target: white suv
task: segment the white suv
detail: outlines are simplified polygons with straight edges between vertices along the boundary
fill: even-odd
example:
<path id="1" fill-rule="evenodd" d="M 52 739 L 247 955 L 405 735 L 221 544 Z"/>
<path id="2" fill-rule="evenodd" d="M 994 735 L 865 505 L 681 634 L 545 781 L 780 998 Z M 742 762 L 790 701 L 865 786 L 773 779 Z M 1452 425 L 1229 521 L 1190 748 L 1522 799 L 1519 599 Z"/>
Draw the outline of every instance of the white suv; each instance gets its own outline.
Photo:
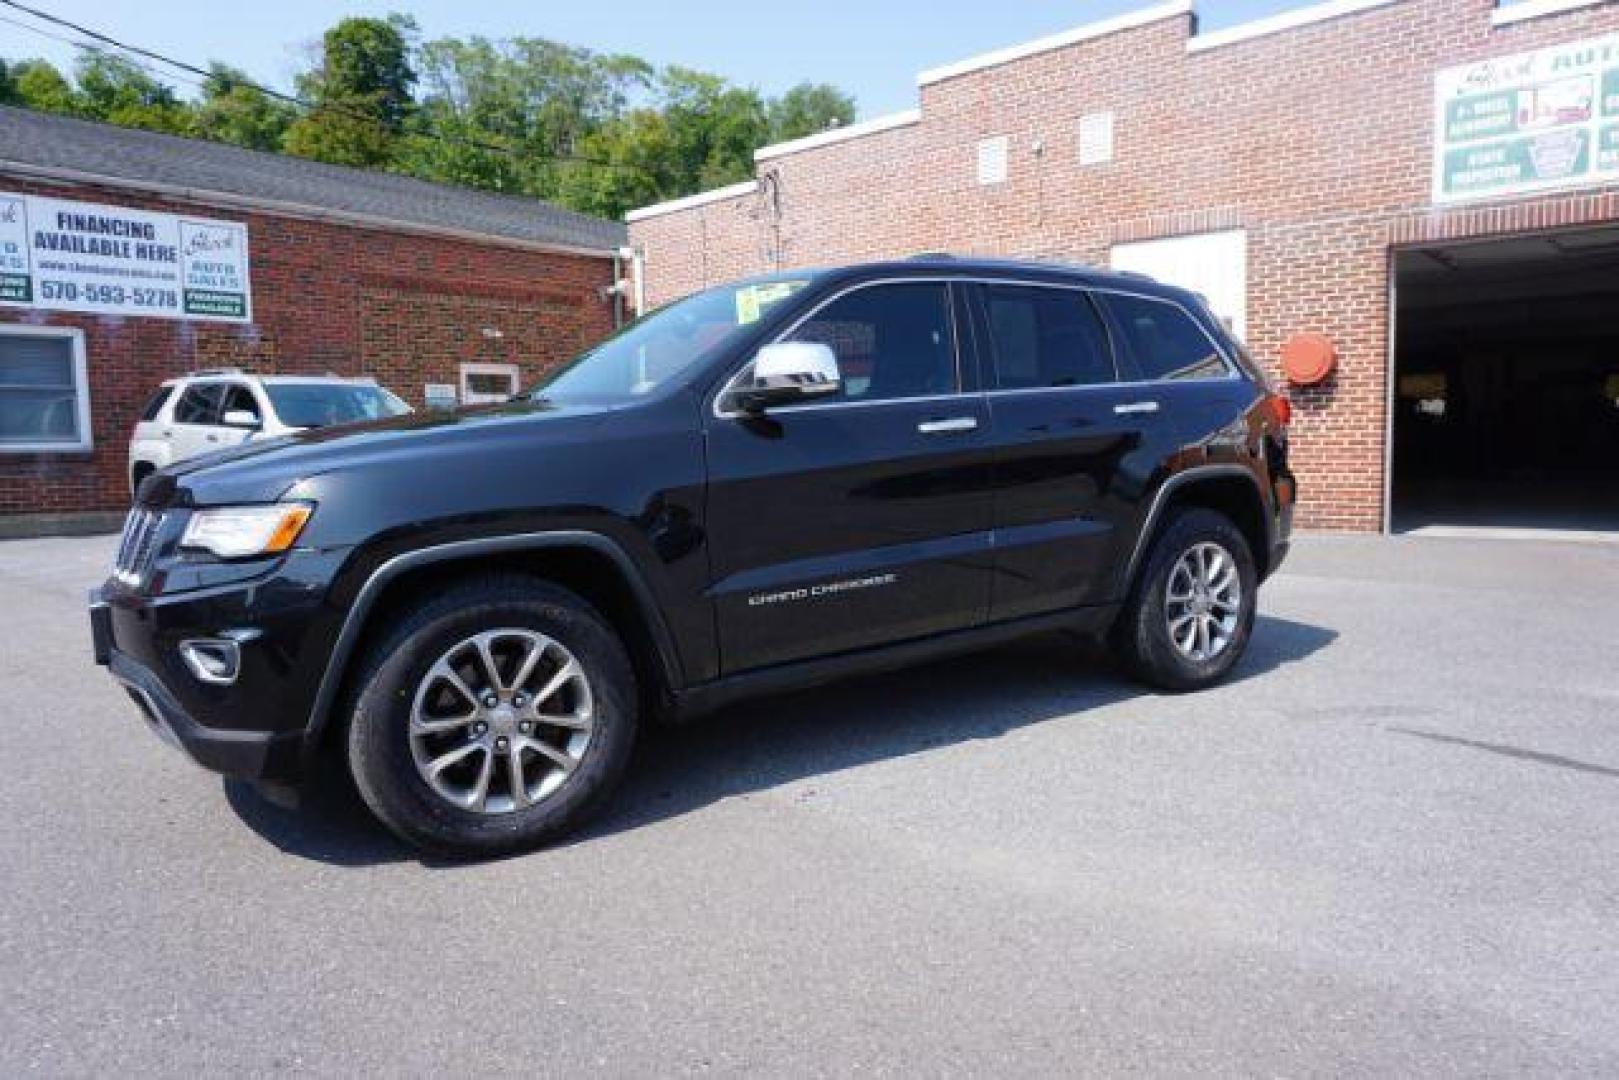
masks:
<path id="1" fill-rule="evenodd" d="M 257 438 L 268 438 L 310 428 L 394 416 L 412 411 L 404 401 L 369 378 L 353 379 L 330 376 L 258 376 L 231 368 L 197 372 L 164 382 L 146 404 L 129 444 L 129 479 L 132 493 L 149 474 L 174 462 Z"/>

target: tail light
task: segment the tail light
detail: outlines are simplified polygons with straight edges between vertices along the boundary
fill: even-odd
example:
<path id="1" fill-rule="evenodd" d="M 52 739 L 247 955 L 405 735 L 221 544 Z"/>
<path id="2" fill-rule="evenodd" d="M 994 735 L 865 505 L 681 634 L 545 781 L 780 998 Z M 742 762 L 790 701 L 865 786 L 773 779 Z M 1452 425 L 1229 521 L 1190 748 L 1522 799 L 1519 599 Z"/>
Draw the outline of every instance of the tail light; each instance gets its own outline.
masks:
<path id="1" fill-rule="evenodd" d="M 1272 412 L 1279 427 L 1286 428 L 1291 424 L 1292 410 L 1290 401 L 1287 397 L 1274 393 L 1270 398 Z"/>

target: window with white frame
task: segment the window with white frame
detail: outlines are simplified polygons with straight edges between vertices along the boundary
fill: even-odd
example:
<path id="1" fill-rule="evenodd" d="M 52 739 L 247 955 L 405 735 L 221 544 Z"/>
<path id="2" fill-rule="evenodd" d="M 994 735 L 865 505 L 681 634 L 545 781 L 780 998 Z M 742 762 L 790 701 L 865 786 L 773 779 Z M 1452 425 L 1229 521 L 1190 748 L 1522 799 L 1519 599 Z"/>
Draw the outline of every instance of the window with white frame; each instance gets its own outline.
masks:
<path id="1" fill-rule="evenodd" d="M 518 365 L 505 363 L 462 363 L 460 367 L 460 395 L 462 404 L 479 404 L 505 402 L 519 392 L 520 371 Z"/>
<path id="2" fill-rule="evenodd" d="M 83 331 L 71 328 L 0 325 L 0 454 L 90 450 L 92 444 L 89 395 Z"/>

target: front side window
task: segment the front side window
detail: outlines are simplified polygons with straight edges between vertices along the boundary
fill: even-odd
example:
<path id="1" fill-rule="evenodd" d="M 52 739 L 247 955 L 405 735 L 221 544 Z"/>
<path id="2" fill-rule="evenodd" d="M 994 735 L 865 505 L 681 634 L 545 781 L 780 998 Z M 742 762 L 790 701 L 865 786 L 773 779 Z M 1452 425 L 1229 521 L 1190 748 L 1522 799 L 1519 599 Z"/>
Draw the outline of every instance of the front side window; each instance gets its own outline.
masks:
<path id="1" fill-rule="evenodd" d="M 226 386 L 218 383 L 197 383 L 187 387 L 176 404 L 174 411 L 174 422 L 182 424 L 209 425 L 218 424 L 219 410 Z"/>
<path id="2" fill-rule="evenodd" d="M 25 330 L 10 332 L 0 333 L 0 452 L 26 452 L 87 449 L 91 443 L 82 337 L 78 331 Z"/>
<path id="3" fill-rule="evenodd" d="M 1089 296 L 1077 290 L 1039 287 L 990 285 L 981 290 L 996 388 L 1004 390 L 1099 385 L 1116 381 L 1116 372 L 1107 331 Z"/>
<path id="4" fill-rule="evenodd" d="M 799 327 L 785 340 L 828 345 L 836 356 L 842 380 L 841 400 L 881 400 L 951 394 L 959 389 L 948 287 L 940 282 L 879 285 L 859 289 L 829 303 Z"/>
<path id="5" fill-rule="evenodd" d="M 1121 294 L 1106 294 L 1105 301 L 1120 326 L 1142 379 L 1151 381 L 1224 377 L 1229 370 L 1210 336 L 1182 307 L 1169 302 Z"/>

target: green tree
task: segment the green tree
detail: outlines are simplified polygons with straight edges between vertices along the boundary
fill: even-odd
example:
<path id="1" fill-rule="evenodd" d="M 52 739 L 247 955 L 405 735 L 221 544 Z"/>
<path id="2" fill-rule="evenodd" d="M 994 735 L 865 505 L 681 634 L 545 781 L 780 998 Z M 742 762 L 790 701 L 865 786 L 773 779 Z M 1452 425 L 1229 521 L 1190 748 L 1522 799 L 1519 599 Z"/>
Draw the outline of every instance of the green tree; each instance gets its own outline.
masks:
<path id="1" fill-rule="evenodd" d="M 854 98 L 828 84 L 801 83 L 769 103 L 770 142 L 780 142 L 807 136 L 852 123 L 856 113 Z"/>
<path id="2" fill-rule="evenodd" d="M 205 85 L 194 115 L 195 132 L 201 137 L 261 151 L 279 151 L 286 132 L 298 115 L 294 107 L 267 94 L 254 85 L 244 71 L 216 62 L 210 65 L 211 77 Z"/>
<path id="3" fill-rule="evenodd" d="M 559 160 L 574 155 L 583 141 L 620 116 L 632 96 L 644 91 L 653 76 L 651 67 L 637 58 L 599 54 L 542 39 L 520 38 L 504 41 L 441 39 L 424 44 L 417 57 L 421 91 L 416 130 L 433 138 L 411 139 L 400 166 L 419 176 L 547 197 L 555 196 L 568 165 Z"/>
<path id="4" fill-rule="evenodd" d="M 657 69 L 638 57 L 600 53 L 541 38 L 442 38 L 419 45 L 416 24 L 407 16 L 343 18 L 324 33 L 317 57 L 295 84 L 310 108 L 300 110 L 263 92 L 238 69 L 217 63 L 196 101 L 181 100 L 172 89 L 126 60 L 86 53 L 71 80 L 43 60 L 0 65 L 0 101 L 15 100 L 27 107 L 197 136 L 261 150 L 276 150 L 361 168 L 385 168 L 431 180 L 549 199 L 583 211 L 614 217 L 641 205 L 743 180 L 755 175 L 753 152 L 762 145 L 813 134 L 854 120 L 854 102 L 832 85 L 804 83 L 773 99 L 715 75 L 675 66 Z"/>
<path id="5" fill-rule="evenodd" d="M 77 116 L 87 115 L 86 107 L 74 86 L 57 68 L 45 60 L 31 59 L 14 65 L 11 73 L 19 102 L 27 107 L 41 111 Z"/>
<path id="6" fill-rule="evenodd" d="M 394 15 L 386 19 L 344 18 L 324 34 L 319 64 L 297 80 L 302 95 L 312 100 L 315 106 L 288 129 L 283 148 L 292 153 L 334 163 L 365 167 L 382 167 L 393 161 L 397 141 L 413 108 L 412 88 L 417 78 L 410 61 L 411 39 L 417 28 L 409 17 Z"/>
<path id="7" fill-rule="evenodd" d="M 721 77 L 671 65 L 660 74 L 659 87 L 664 99 L 664 114 L 670 129 L 679 187 L 691 191 L 737 182 L 754 175 L 752 152 L 769 141 L 769 126 L 765 103 L 757 91 L 732 87 Z"/>
<path id="8" fill-rule="evenodd" d="M 83 106 L 88 116 L 117 125 L 180 134 L 191 133 L 191 109 L 175 95 L 174 90 L 127 60 L 106 54 L 85 52 L 76 64 L 75 77 Z"/>
<path id="9" fill-rule="evenodd" d="M 663 200 L 691 185 L 679 175 L 678 156 L 671 127 L 664 113 L 651 107 L 632 111 L 581 140 L 578 154 L 589 161 L 563 165 L 557 198 L 572 210 L 617 219 L 630 209 Z"/>

